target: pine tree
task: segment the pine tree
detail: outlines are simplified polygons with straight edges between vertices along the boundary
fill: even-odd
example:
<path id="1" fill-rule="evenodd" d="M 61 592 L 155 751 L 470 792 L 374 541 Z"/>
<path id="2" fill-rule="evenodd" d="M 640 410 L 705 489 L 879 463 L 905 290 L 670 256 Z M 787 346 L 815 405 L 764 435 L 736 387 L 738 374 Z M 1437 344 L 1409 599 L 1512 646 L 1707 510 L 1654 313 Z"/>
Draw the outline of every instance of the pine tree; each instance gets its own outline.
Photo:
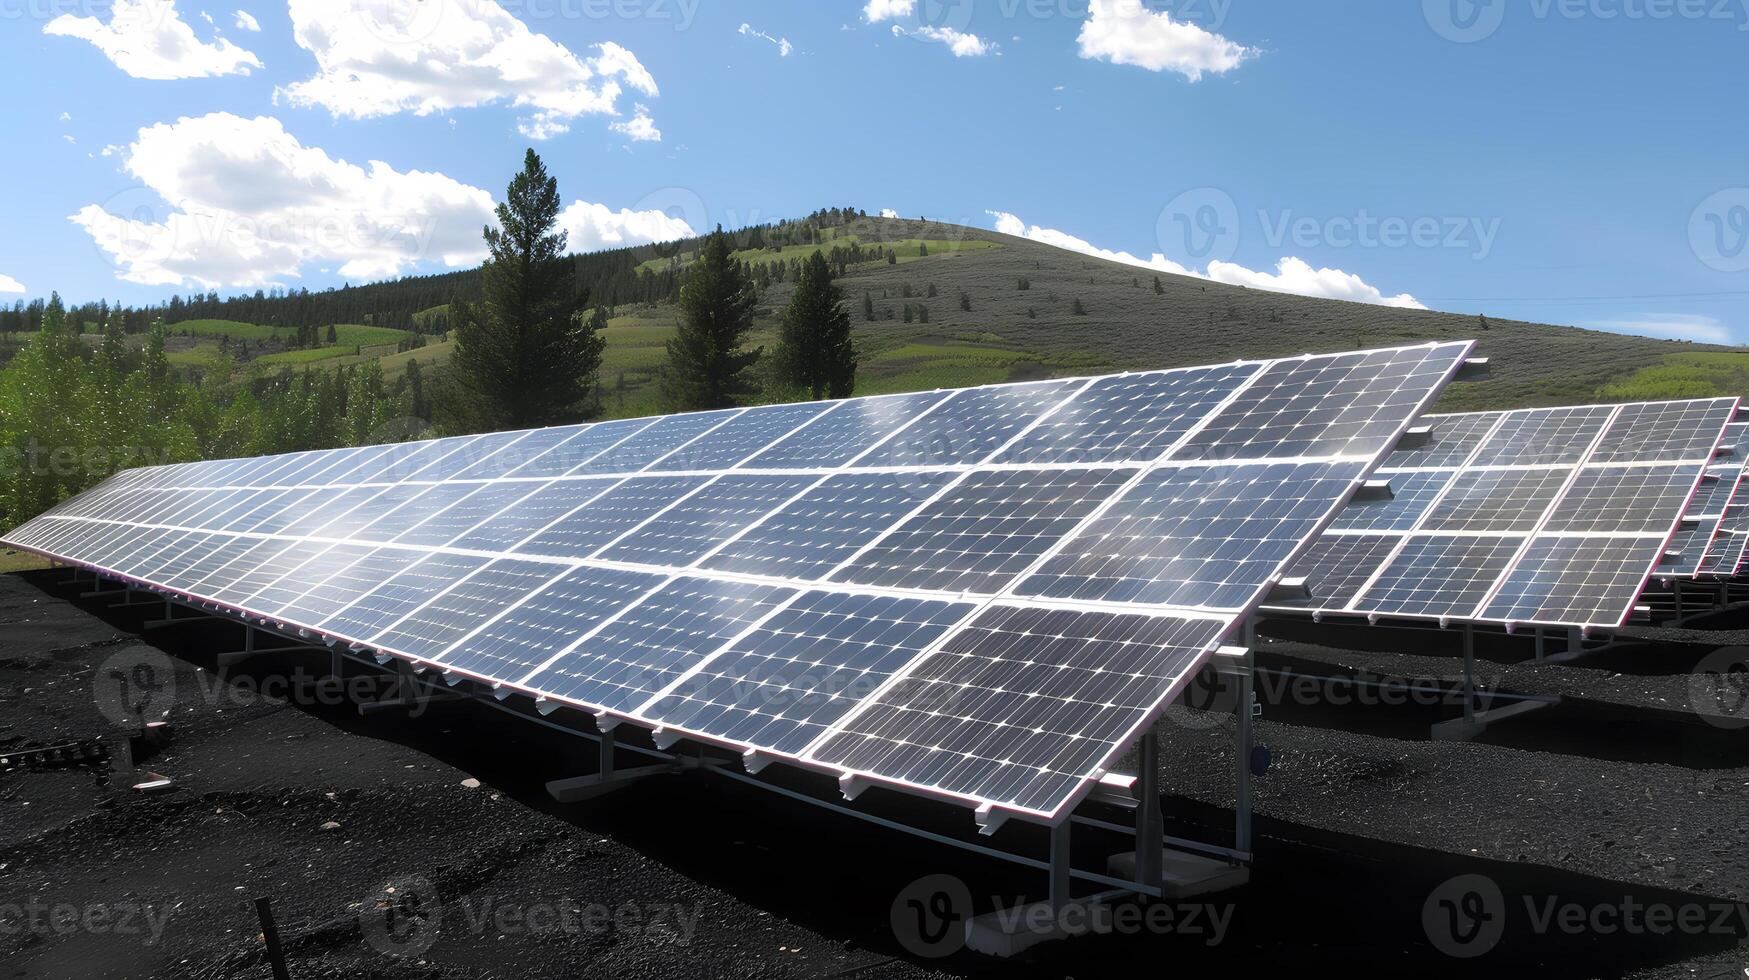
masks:
<path id="1" fill-rule="evenodd" d="M 1153 280 L 1153 290 L 1156 295 L 1164 294 L 1163 284 L 1159 276 L 1155 276 Z"/>
<path id="2" fill-rule="evenodd" d="M 873 322 L 876 318 L 872 295 L 867 291 L 865 291 L 863 302 L 865 320 Z"/>
<path id="3" fill-rule="evenodd" d="M 339 343 L 336 325 L 330 324 L 327 331 L 326 338 L 327 345 L 335 345 Z"/>
<path id="4" fill-rule="evenodd" d="M 587 298 L 576 286 L 576 265 L 565 256 L 566 234 L 556 229 L 560 200 L 557 184 L 533 149 L 527 150 L 523 170 L 509 183 L 505 201 L 496 208 L 500 228 L 484 230 L 490 257 L 481 270 L 481 304 L 458 304 L 453 311 L 455 342 L 450 362 L 464 398 L 458 414 L 489 428 L 525 428 L 573 420 L 584 413 L 590 384 L 599 364 L 604 341 L 581 321 L 579 314 Z"/>
<path id="5" fill-rule="evenodd" d="M 971 299 L 968 293 L 962 292 L 960 295 L 959 303 L 961 311 L 971 311 L 972 307 Z"/>
<path id="6" fill-rule="evenodd" d="M 805 264 L 780 327 L 780 343 L 776 354 L 779 373 L 789 383 L 809 391 L 814 399 L 848 397 L 854 391 L 857 357 L 852 339 L 850 316 L 845 308 L 842 290 L 834 283 L 829 263 L 816 251 Z"/>
<path id="7" fill-rule="evenodd" d="M 692 267 L 679 298 L 680 322 L 677 336 L 668 342 L 668 366 L 663 378 L 664 397 L 670 408 L 678 411 L 726 408 L 742 404 L 755 390 L 748 372 L 763 350 L 746 351 L 743 346 L 747 334 L 751 329 L 757 296 L 755 287 L 743 264 L 733 258 L 729 239 L 720 226 L 707 239 L 698 262 Z"/>
<path id="8" fill-rule="evenodd" d="M 1077 296 L 1072 303 L 1071 315 L 1079 316 L 1083 316 L 1087 315 L 1087 311 L 1081 299 Z"/>

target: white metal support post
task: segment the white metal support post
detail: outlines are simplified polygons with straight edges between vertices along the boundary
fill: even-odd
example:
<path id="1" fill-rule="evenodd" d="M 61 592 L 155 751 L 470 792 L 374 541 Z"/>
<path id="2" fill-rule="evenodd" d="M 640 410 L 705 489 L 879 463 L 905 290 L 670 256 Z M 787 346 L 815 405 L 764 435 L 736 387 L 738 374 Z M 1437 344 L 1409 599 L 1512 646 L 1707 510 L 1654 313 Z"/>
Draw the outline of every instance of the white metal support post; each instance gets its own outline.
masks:
<path id="1" fill-rule="evenodd" d="M 1234 850 L 1247 855 L 1251 850 L 1252 816 L 1251 756 L 1253 747 L 1254 675 L 1254 630 L 1252 622 L 1248 620 L 1245 629 L 1246 652 L 1241 663 L 1237 666 L 1238 692 L 1234 708 L 1236 725 L 1235 742 L 1236 765 Z"/>

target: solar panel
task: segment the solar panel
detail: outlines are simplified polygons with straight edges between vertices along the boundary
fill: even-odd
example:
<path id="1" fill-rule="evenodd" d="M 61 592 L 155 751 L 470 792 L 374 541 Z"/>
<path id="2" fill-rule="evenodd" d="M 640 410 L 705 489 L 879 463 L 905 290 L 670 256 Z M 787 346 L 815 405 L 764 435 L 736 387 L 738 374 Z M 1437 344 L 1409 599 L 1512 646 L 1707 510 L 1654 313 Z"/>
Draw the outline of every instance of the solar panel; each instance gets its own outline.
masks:
<path id="1" fill-rule="evenodd" d="M 1047 821 L 1059 820 L 1161 712 L 1458 369 L 1472 346 L 1467 342 L 1111 376 L 743 409 L 129 471 L 13 531 L 5 541 L 335 643 L 348 643 L 524 695 L 814 769 Z"/>
<path id="2" fill-rule="evenodd" d="M 1312 597 L 1272 603 L 1270 610 L 1539 625 L 1616 626 L 1625 621 L 1653 570 L 1690 576 L 1698 571 L 1723 514 L 1694 518 L 1694 508 L 1729 499 L 1741 470 L 1710 463 L 1736 410 L 1735 398 L 1431 416 L 1422 439 L 1405 441 L 1377 472 L 1392 485 L 1393 497 L 1352 502 L 1288 574 L 1306 578 Z M 1658 568 L 1667 547 L 1681 557 Z"/>

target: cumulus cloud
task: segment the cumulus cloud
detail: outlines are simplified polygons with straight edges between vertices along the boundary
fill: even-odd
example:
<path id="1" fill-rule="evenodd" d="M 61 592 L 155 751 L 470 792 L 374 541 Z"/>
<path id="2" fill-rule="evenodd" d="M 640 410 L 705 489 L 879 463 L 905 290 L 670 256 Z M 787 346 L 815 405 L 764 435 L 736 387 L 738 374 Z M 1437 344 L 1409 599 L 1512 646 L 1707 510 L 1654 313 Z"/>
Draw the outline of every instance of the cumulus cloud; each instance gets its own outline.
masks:
<path id="1" fill-rule="evenodd" d="M 1151 11 L 1143 0 L 1090 0 L 1087 19 L 1083 23 L 1078 39 L 1081 58 L 1110 61 L 1115 64 L 1138 66 L 1152 71 L 1175 71 L 1195 83 L 1205 73 L 1224 74 L 1259 53 L 1256 49 L 1245 47 L 1191 23 L 1174 20 L 1168 11 Z"/>
<path id="2" fill-rule="evenodd" d="M 1302 260 L 1291 256 L 1279 260 L 1274 273 L 1252 270 L 1231 262 L 1211 262 L 1206 270 L 1200 271 L 1182 265 L 1156 253 L 1145 259 L 1124 251 L 1104 249 L 1066 232 L 1028 224 L 1011 213 L 991 211 L 998 232 L 1028 239 L 1063 249 L 1161 272 L 1235 285 L 1312 297 L 1336 299 L 1407 309 L 1427 309 L 1407 292 L 1390 297 L 1353 274 L 1330 268 L 1314 269 Z"/>
<path id="3" fill-rule="evenodd" d="M 899 25 L 894 25 L 892 31 L 895 36 L 909 36 L 946 45 L 956 57 L 979 57 L 990 53 L 998 48 L 996 44 L 985 40 L 974 34 L 964 33 L 951 27 L 921 26 L 912 31 L 907 31 Z"/>
<path id="4" fill-rule="evenodd" d="M 1606 331 L 1712 344 L 1731 345 L 1735 343 L 1728 326 L 1711 316 L 1690 314 L 1671 313 L 1667 314 L 1650 314 L 1629 319 L 1600 321 L 1589 324 L 1592 328 Z"/>
<path id="5" fill-rule="evenodd" d="M 17 294 L 22 294 L 27 291 L 25 286 L 15 278 L 0 273 L 0 293 Z"/>
<path id="6" fill-rule="evenodd" d="M 900 217 L 896 210 L 888 208 L 883 208 L 880 212 L 880 217 L 890 219 L 896 219 Z"/>
<path id="7" fill-rule="evenodd" d="M 429 262 L 452 267 L 471 265 L 485 258 L 481 228 L 496 224 L 492 195 L 440 173 L 397 169 L 377 160 L 360 167 L 300 142 L 274 118 L 213 114 L 145 127 L 125 152 L 124 169 L 140 183 L 140 189 L 82 209 L 70 216 L 117 265 L 119 279 L 148 285 L 263 286 L 297 277 L 306 266 L 332 267 L 351 280 L 391 277 Z M 565 210 L 562 225 L 573 234 L 573 249 L 643 243 L 691 234 L 660 212 L 612 212 L 598 205 L 578 201 Z"/>
<path id="8" fill-rule="evenodd" d="M 256 55 L 220 37 L 203 43 L 176 10 L 174 0 L 115 0 L 107 24 L 94 16 L 78 17 L 66 13 L 51 20 L 44 28 L 44 34 L 82 39 L 97 47 L 121 70 L 138 79 L 165 80 L 243 74 L 263 65 Z"/>
<path id="9" fill-rule="evenodd" d="M 793 46 L 787 38 L 777 37 L 753 28 L 749 23 L 741 23 L 738 33 L 744 36 L 748 36 L 764 40 L 778 47 L 780 57 L 787 57 L 793 52 Z"/>
<path id="10" fill-rule="evenodd" d="M 569 250 L 583 252 L 694 238 L 701 232 L 682 218 L 669 215 L 660 210 L 634 211 L 624 209 L 614 211 L 601 204 L 577 201 L 562 211 L 559 217 L 559 227 L 567 233 Z"/>
<path id="11" fill-rule="evenodd" d="M 909 17 L 914 11 L 917 0 L 867 0 L 864 9 L 864 19 L 870 23 L 878 23 L 885 20 Z"/>
<path id="12" fill-rule="evenodd" d="M 235 23 L 238 28 L 249 32 L 258 33 L 262 30 L 257 18 L 246 11 L 238 10 L 234 12 Z"/>
<path id="13" fill-rule="evenodd" d="M 295 42 L 315 56 L 317 74 L 279 90 L 295 106 L 321 106 L 337 117 L 368 118 L 407 112 L 423 115 L 501 102 L 529 111 L 517 124 L 520 132 L 532 139 L 545 139 L 567 132 L 573 119 L 589 114 L 618 115 L 618 100 L 627 87 L 652 98 L 660 94 L 655 80 L 632 52 L 610 41 L 594 46 L 594 56 L 581 57 L 546 35 L 534 32 L 497 3 L 474 0 L 426 0 L 410 5 L 392 0 L 290 0 Z"/>
<path id="14" fill-rule="evenodd" d="M 639 103 L 635 108 L 635 114 L 632 120 L 610 124 L 610 129 L 626 136 L 634 142 L 660 142 L 662 138 L 661 131 L 656 127 L 647 107 Z"/>

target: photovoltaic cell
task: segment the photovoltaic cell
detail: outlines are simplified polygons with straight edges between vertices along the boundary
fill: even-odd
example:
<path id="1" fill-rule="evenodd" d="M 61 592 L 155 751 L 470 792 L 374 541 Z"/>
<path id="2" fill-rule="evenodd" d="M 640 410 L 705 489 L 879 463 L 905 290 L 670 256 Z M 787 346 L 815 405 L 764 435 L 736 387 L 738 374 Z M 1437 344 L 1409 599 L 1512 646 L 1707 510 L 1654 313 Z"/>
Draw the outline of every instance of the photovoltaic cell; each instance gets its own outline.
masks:
<path id="1" fill-rule="evenodd" d="M 1518 561 L 1480 618 L 1495 621 L 1531 621 L 1560 624 L 1585 625 L 1613 619 L 1619 623 L 1639 595 L 1649 571 L 1661 554 L 1662 542 L 1655 538 L 1577 538 L 1535 537 L 1522 559 Z"/>
<path id="2" fill-rule="evenodd" d="M 1445 345 L 1280 362 L 1268 368 L 1173 455 L 1174 459 L 1214 460 L 1244 458 L 1316 457 L 1339 455 L 1374 456 L 1394 443 L 1405 415 L 1422 403 L 1426 389 L 1449 371 L 1452 351 L 1466 345 Z"/>
<path id="3" fill-rule="evenodd" d="M 1481 447 L 1471 463 L 1475 466 L 1573 465 L 1584 459 L 1594 439 L 1608 421 L 1614 410 L 1611 406 L 1585 406 L 1587 407 L 1543 409 L 1507 414 L 1495 432 Z"/>
<path id="4" fill-rule="evenodd" d="M 515 547 L 516 553 L 578 559 L 586 558 L 706 483 L 707 477 L 664 477 L 627 480 L 552 524 L 531 540 Z"/>
<path id="5" fill-rule="evenodd" d="M 811 753 L 814 758 L 854 771 L 878 772 L 919 785 L 1036 810 L 1049 810 L 1124 752 L 1133 736 L 1177 691 L 1224 631 L 1224 622 L 997 606 L 983 613 L 895 685 L 858 712 Z"/>
<path id="6" fill-rule="evenodd" d="M 440 554 L 431 555 L 412 564 L 319 624 L 320 629 L 361 641 L 368 640 L 486 564 L 485 560 L 477 557 Z"/>
<path id="7" fill-rule="evenodd" d="M 1242 607 L 1315 530 L 1331 509 L 1331 502 L 1344 499 L 1367 468 L 1361 463 L 1286 463 L 1269 465 L 1192 467 L 1151 471 L 1015 589 L 1021 595 L 1221 609 Z"/>
<path id="8" fill-rule="evenodd" d="M 922 416 L 858 461 L 861 466 L 928 466 L 983 462 L 1025 428 L 1067 398 L 1082 383 L 1053 381 L 988 388 L 961 389 L 930 413 Z"/>
<path id="9" fill-rule="evenodd" d="M 519 481 L 515 482 L 468 485 L 469 493 L 450 505 L 431 514 L 391 539 L 397 543 L 431 546 L 444 546 L 522 499 L 543 489 L 545 485 L 532 482 Z"/>
<path id="10" fill-rule="evenodd" d="M 1685 466 L 1585 467 L 1542 528 L 1548 532 L 1626 532 L 1664 535 L 1671 526 L 1670 515 L 1682 513 L 1702 474 L 1701 465 Z"/>
<path id="11" fill-rule="evenodd" d="M 614 477 L 586 480 L 565 480 L 547 484 L 518 500 L 515 506 L 498 512 L 453 542 L 451 546 L 461 549 L 487 551 L 507 551 L 578 508 L 583 507 L 621 483 Z"/>
<path id="12" fill-rule="evenodd" d="M 421 558 L 420 553 L 398 549 L 372 549 L 362 546 L 342 545 L 328 551 L 296 571 L 294 575 L 260 594 L 259 599 L 278 598 L 279 594 L 291 593 L 290 597 L 268 610 L 276 617 L 301 626 L 316 627 L 330 616 L 370 593 Z"/>
<path id="13" fill-rule="evenodd" d="M 571 471 L 575 475 L 604 474 L 627 474 L 637 472 L 735 417 L 742 410 L 731 410 L 667 416 L 658 419 L 628 438 Z"/>
<path id="14" fill-rule="evenodd" d="M 1002 471 L 973 473 L 855 559 L 853 563 L 833 576 L 835 580 L 875 586 L 900 586 L 952 592 L 996 593 L 1033 564 L 1046 550 L 1078 526 L 1138 472 L 1131 469 Z"/>
<path id="15" fill-rule="evenodd" d="M 1408 538 L 1403 548 L 1361 598 L 1360 608 L 1387 614 L 1422 617 L 1469 617 L 1512 561 L 1524 539 L 1516 537 L 1478 537 L 1426 536 Z"/>
<path id="16" fill-rule="evenodd" d="M 600 423 L 594 425 L 571 428 L 569 437 L 508 472 L 506 476 L 513 478 L 556 477 L 565 475 L 653 424 L 652 420 L 640 418 Z"/>
<path id="17" fill-rule="evenodd" d="M 646 715 L 663 724 L 714 737 L 768 747 L 779 752 L 798 753 L 867 695 L 969 614 L 973 607 L 969 604 L 892 597 L 808 592 L 645 709 Z"/>
<path id="18" fill-rule="evenodd" d="M 918 507 L 957 475 L 937 472 L 908 472 L 904 473 L 850 473 L 832 477 L 755 526 L 703 562 L 702 568 L 788 578 L 819 580 Z"/>
<path id="19" fill-rule="evenodd" d="M 652 471 L 672 472 L 694 470 L 720 470 L 733 468 L 798 427 L 823 413 L 830 407 L 830 403 L 809 403 L 797 405 L 776 405 L 753 408 L 726 422 L 717 429 L 674 451 L 651 467 Z"/>
<path id="20" fill-rule="evenodd" d="M 1673 462 L 1707 458 L 1720 440 L 1720 429 L 1735 415 L 1736 399 L 1722 398 L 1703 401 L 1682 401 L 1651 403 L 1624 406 L 1599 443 L 1589 461 L 1595 463 L 1628 462 Z"/>
<path id="21" fill-rule="evenodd" d="M 1406 531 L 1412 528 L 1452 480 L 1452 472 L 1434 471 L 1380 474 L 1374 479 L 1387 479 L 1393 493 L 1389 499 L 1355 501 L 1340 511 L 1331 526 L 1333 530 Z"/>
<path id="22" fill-rule="evenodd" d="M 1320 538 L 1290 568 L 1286 576 L 1306 579 L 1309 595 L 1305 598 L 1278 600 L 1278 605 L 1328 609 L 1344 607 L 1352 600 L 1380 566 L 1387 561 L 1403 539 L 1397 536 L 1356 535 L 1327 535 Z"/>
<path id="23" fill-rule="evenodd" d="M 756 474 L 743 475 L 733 474 L 721 477 L 679 501 L 601 553 L 602 560 L 677 566 L 689 565 L 762 516 L 778 508 L 817 481 L 814 476 L 791 477 Z"/>
<path id="24" fill-rule="evenodd" d="M 583 567 L 574 569 L 437 658 L 441 664 L 504 683 L 515 683 L 662 583 L 664 576 L 643 572 Z"/>
<path id="25" fill-rule="evenodd" d="M 580 435 L 588 426 L 561 426 L 527 432 L 519 439 L 486 458 L 477 461 L 456 473 L 456 479 L 487 479 L 508 476 L 559 445 Z"/>
<path id="26" fill-rule="evenodd" d="M 1234 365 L 1112 377 L 1098 381 L 1049 416 L 992 461 L 999 463 L 1058 463 L 1153 462 L 1260 369 L 1255 363 Z"/>
<path id="27" fill-rule="evenodd" d="M 1456 477 L 1445 495 L 1432 509 L 1421 526 L 1421 530 L 1445 532 L 1529 532 L 1535 529 L 1571 476 L 1570 469 L 1467 470 Z"/>
<path id="28" fill-rule="evenodd" d="M 370 640 L 414 657 L 429 658 L 440 653 L 565 572 L 564 566 L 514 560 L 500 560 L 485 566 Z"/>
<path id="29" fill-rule="evenodd" d="M 868 451 L 871 447 L 949 396 L 947 392 L 922 393 L 862 398 L 841 402 L 800 430 L 780 440 L 745 464 L 744 468 L 760 469 L 827 468 L 845 465 Z"/>
<path id="30" fill-rule="evenodd" d="M 795 594 L 791 589 L 697 578 L 680 578 L 622 613 L 530 679 L 531 686 L 548 694 L 606 710 L 629 711 L 640 706 Z"/>

